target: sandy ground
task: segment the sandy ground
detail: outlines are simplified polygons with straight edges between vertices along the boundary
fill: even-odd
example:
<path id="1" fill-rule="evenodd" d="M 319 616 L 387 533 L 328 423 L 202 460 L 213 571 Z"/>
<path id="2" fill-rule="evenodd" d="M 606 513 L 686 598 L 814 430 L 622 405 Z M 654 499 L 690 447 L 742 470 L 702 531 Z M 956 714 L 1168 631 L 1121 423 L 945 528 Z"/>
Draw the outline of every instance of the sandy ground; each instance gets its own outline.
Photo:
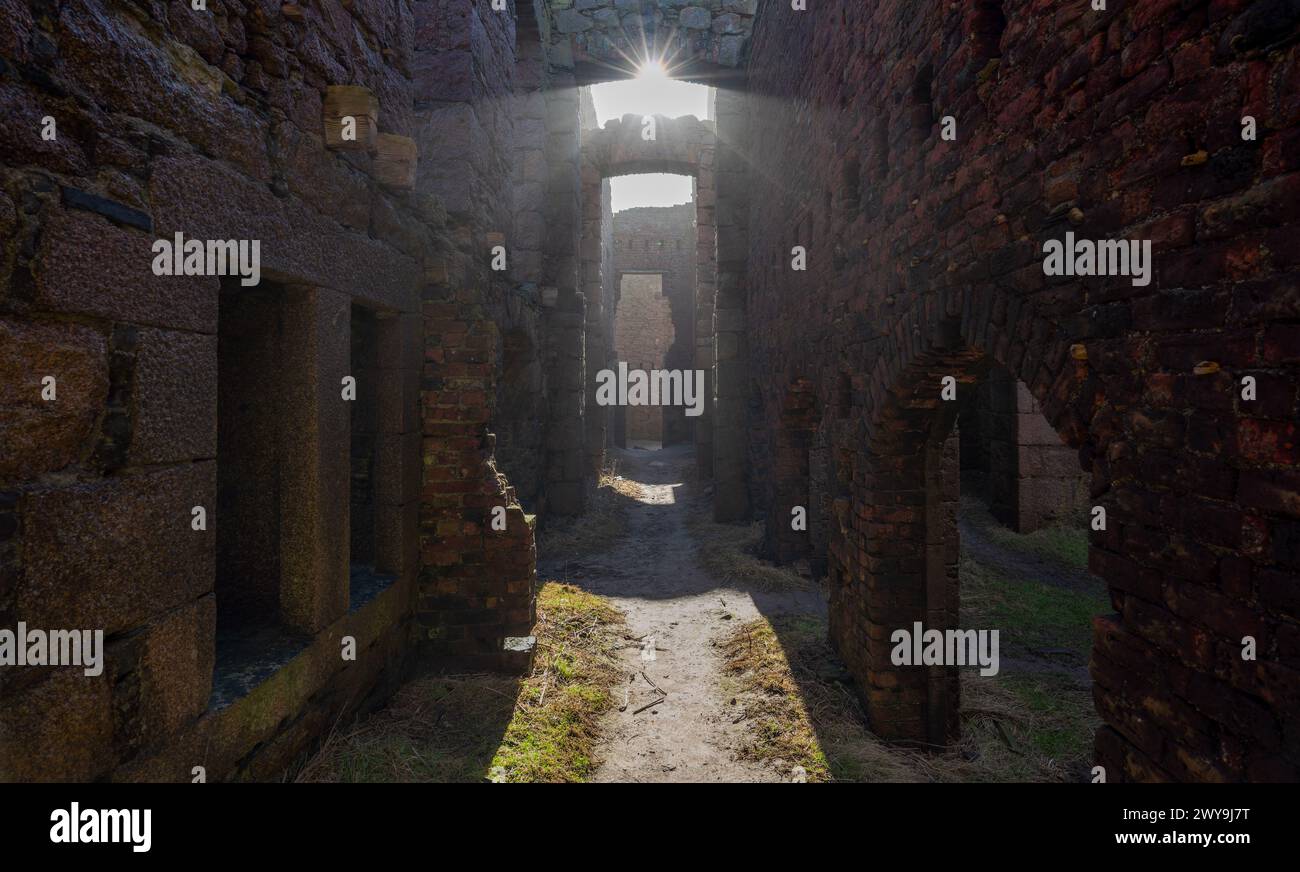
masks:
<path id="1" fill-rule="evenodd" d="M 550 563 L 540 554 L 543 577 L 561 578 L 607 598 L 626 614 L 630 636 L 623 654 L 627 678 L 617 701 L 622 708 L 611 712 L 599 754 L 602 764 L 593 781 L 657 782 L 789 781 L 792 773 L 738 760 L 733 752 L 744 727 L 724 690 L 721 660 L 713 643 L 733 624 L 783 612 L 806 613 L 824 611 L 825 606 L 817 590 L 771 593 L 741 591 L 709 577 L 696 562 L 694 542 L 686 528 L 688 509 L 685 499 L 693 471 L 690 448 L 676 446 L 659 451 L 617 451 L 620 474 L 644 486 L 642 499 L 629 505 L 629 533 L 611 551 L 574 561 Z"/>

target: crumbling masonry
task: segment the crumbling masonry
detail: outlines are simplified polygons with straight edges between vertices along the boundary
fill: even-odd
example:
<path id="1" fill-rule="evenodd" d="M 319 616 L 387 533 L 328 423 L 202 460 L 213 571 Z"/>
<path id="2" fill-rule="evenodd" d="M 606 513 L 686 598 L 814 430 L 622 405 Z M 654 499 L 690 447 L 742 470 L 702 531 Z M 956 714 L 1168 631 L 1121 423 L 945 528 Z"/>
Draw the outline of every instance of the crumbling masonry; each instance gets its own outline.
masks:
<path id="1" fill-rule="evenodd" d="M 595 372 L 612 364 L 621 276 L 663 272 L 674 334 L 666 365 L 706 371 L 708 402 L 702 419 L 665 417 L 665 436 L 692 443 L 719 521 L 764 520 L 768 558 L 807 561 L 829 584 L 832 641 L 854 677 L 873 731 L 893 741 L 948 743 L 958 734 L 960 697 L 954 669 L 894 667 L 888 637 L 899 626 L 955 627 L 959 598 L 955 504 L 963 468 L 1011 526 L 1092 520 L 1090 569 L 1107 584 L 1114 612 L 1095 621 L 1091 670 L 1100 718 L 1095 758 L 1110 780 L 1290 781 L 1300 778 L 1300 196 L 1300 6 L 1285 0 L 1112 0 L 1099 12 L 1086 0 L 813 0 L 577 0 L 357 0 L 0 0 L 0 628 L 103 629 L 107 646 L 102 674 L 55 666 L 0 666 L 0 780 L 192 780 L 274 779 L 341 718 L 372 708 L 417 669 L 525 669 L 534 619 L 535 525 L 584 511 L 616 429 L 595 398 Z M 718 88 L 710 120 L 657 118 L 654 140 L 632 115 L 597 127 L 584 86 L 630 76 L 647 50 L 671 58 L 675 75 Z M 644 171 L 692 175 L 696 194 L 679 234 L 627 235 L 609 211 L 609 178 Z M 1042 245 L 1069 232 L 1083 239 L 1152 240 L 1153 278 L 1045 275 Z M 156 242 L 258 241 L 260 282 L 203 268 L 159 275 Z M 673 240 L 672 260 L 634 261 L 636 239 Z M 808 509 L 807 531 L 790 529 L 792 508 Z"/>

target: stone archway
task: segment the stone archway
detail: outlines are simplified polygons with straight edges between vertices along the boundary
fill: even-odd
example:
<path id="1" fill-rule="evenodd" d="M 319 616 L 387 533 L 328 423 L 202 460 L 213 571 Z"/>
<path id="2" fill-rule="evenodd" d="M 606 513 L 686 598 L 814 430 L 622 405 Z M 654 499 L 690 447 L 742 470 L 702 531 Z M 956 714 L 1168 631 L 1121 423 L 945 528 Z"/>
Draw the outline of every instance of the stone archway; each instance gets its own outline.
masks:
<path id="1" fill-rule="evenodd" d="M 602 265 L 605 183 L 610 177 L 643 173 L 683 174 L 695 178 L 696 234 L 697 243 L 695 301 L 695 367 L 705 371 L 705 411 L 695 422 L 698 456 L 704 456 L 709 445 L 708 430 L 713 417 L 711 408 L 713 356 L 711 336 L 699 336 L 699 324 L 712 322 L 712 305 L 717 283 L 715 185 L 712 161 L 716 143 L 714 124 L 688 116 L 672 119 L 657 115 L 653 120 L 653 139 L 647 138 L 646 118 L 629 115 L 587 132 L 582 144 L 582 221 L 580 249 L 580 272 L 587 316 L 587 410 L 597 410 L 595 373 L 608 364 L 613 332 L 613 306 L 605 306 L 605 287 L 616 279 Z M 603 448 L 609 427 L 608 415 L 590 412 L 585 421 L 590 469 L 594 476 L 603 464 Z"/>

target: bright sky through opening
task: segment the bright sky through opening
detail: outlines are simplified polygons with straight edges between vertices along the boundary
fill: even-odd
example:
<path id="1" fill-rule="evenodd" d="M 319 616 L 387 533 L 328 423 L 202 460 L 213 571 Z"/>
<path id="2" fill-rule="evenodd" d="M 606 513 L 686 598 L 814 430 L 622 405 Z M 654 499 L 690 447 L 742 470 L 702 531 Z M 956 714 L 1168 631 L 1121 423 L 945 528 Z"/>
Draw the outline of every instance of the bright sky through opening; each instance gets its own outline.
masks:
<path id="1" fill-rule="evenodd" d="M 707 118 L 710 87 L 669 78 L 662 64 L 646 64 L 638 78 L 591 86 L 591 92 L 598 122 L 602 126 L 611 119 L 628 114 L 639 115 L 656 114 L 671 118 L 692 115 L 702 120 Z M 692 178 L 680 175 L 648 174 L 611 178 L 612 207 L 615 212 L 642 206 L 667 206 L 690 202 L 692 198 Z"/>

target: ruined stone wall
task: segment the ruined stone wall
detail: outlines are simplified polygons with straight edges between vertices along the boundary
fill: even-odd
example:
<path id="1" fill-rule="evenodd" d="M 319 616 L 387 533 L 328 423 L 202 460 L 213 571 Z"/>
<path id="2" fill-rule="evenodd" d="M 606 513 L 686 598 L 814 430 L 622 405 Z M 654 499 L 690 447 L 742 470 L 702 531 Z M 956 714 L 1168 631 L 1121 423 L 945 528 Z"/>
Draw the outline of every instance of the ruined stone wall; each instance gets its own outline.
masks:
<path id="1" fill-rule="evenodd" d="M 1294 597 L 1300 568 L 1296 386 L 1300 368 L 1294 235 L 1300 182 L 1297 19 L 1294 4 L 1225 2 L 1112 2 L 1103 14 L 1080 2 L 1006 3 L 826 3 L 801 13 L 774 2 L 760 15 L 750 50 L 748 358 L 757 386 L 752 413 L 767 438 L 757 442 L 757 463 L 775 469 L 784 390 L 797 376 L 813 379 L 825 410 L 847 379 L 848 413 L 829 424 L 832 507 L 829 528 L 832 637 L 860 684 L 874 728 L 885 736 L 925 740 L 948 714 L 932 709 L 932 677 L 891 667 L 888 632 L 931 614 L 926 581 L 943 575 L 939 556 L 917 562 L 936 525 L 932 467 L 955 418 L 939 395 L 944 376 L 956 377 L 961 399 L 995 361 L 1022 381 L 1092 480 L 1092 503 L 1107 509 L 1107 528 L 1092 533 L 1090 567 L 1108 583 L 1115 614 L 1096 620 L 1092 670 L 1103 727 L 1095 751 L 1110 780 L 1279 780 L 1300 777 L 1295 735 L 1300 727 L 1300 602 Z M 1070 231 L 1085 239 L 1152 239 L 1155 279 L 1045 277 L 1042 244 Z M 809 249 L 808 271 L 789 269 L 793 245 Z M 1258 641 L 1258 661 L 1239 656 L 1246 634 Z M 945 115 L 956 122 L 955 142 L 939 137 Z M 1241 396 L 1246 376 L 1261 387 L 1254 401 Z M 1242 139 L 1245 115 L 1258 124 L 1256 139 Z M 768 518 L 782 518 L 789 507 L 767 506 Z"/>
<path id="2" fill-rule="evenodd" d="M 580 157 L 584 131 L 595 124 L 589 93 L 585 99 L 564 53 L 553 45 L 549 53 L 552 69 L 552 86 L 547 93 L 547 235 L 544 271 L 547 287 L 543 289 L 547 325 L 548 419 L 545 470 L 545 511 L 559 515 L 581 514 L 594 484 L 588 473 L 587 432 L 585 428 L 587 351 L 587 300 L 581 289 L 579 243 L 582 221 Z"/>
<path id="3" fill-rule="evenodd" d="M 613 216 L 613 253 L 615 274 L 653 270 L 662 272 L 663 292 L 672 308 L 673 341 L 663 360 L 663 368 L 683 371 L 695 368 L 694 353 L 695 291 L 698 267 L 695 226 L 696 206 L 693 202 L 667 207 L 644 207 L 624 210 Z M 664 416 L 664 443 L 671 444 L 692 441 L 691 420 L 680 407 L 668 407 Z M 617 292 L 613 305 L 616 312 L 620 301 Z"/>
<path id="4" fill-rule="evenodd" d="M 536 500 L 541 446 L 534 436 L 546 396 L 529 393 L 542 380 L 539 363 L 546 341 L 537 282 L 524 281 L 537 266 L 538 241 L 528 235 L 540 190 L 524 188 L 520 202 L 512 198 L 512 180 L 534 181 L 539 155 L 516 138 L 516 127 L 536 133 L 540 104 L 531 93 L 547 85 L 547 73 L 539 50 L 547 24 L 524 7 L 525 34 L 518 52 L 515 8 L 497 12 L 488 4 L 467 4 L 458 0 L 418 0 L 415 4 L 414 94 L 420 151 L 437 158 L 421 163 L 416 192 L 437 197 L 447 204 L 452 242 L 429 254 L 422 302 L 424 363 L 421 382 L 422 484 L 419 524 L 421 555 L 417 605 L 421 667 L 475 669 L 526 668 L 532 654 L 525 640 L 534 622 L 535 554 L 532 517 L 525 513 L 514 488 L 497 464 L 497 430 L 507 438 L 506 460 L 517 466 Z M 504 250 L 507 269 L 495 269 L 493 259 Z M 522 165 L 519 175 L 511 171 L 515 159 Z M 513 278 L 509 263 L 518 255 Z"/>
<path id="5" fill-rule="evenodd" d="M 0 540 L 0 627 L 103 629 L 107 664 L 97 677 L 72 668 L 6 668 L 0 678 L 0 779 L 193 778 L 198 765 L 213 779 L 270 777 L 330 725 L 391 688 L 410 637 L 418 486 L 419 292 L 423 252 L 437 246 L 442 206 L 402 188 L 408 165 L 384 150 L 412 134 L 412 4 L 253 5 L 210 0 L 204 12 L 183 3 L 14 3 L 0 5 Z M 152 244 L 178 233 L 197 240 L 258 240 L 263 284 L 251 290 L 212 275 L 157 275 Z M 231 565 L 220 546 L 241 511 L 266 502 L 276 537 L 259 539 L 265 574 L 240 580 L 253 601 L 269 603 L 262 625 L 240 624 Z M 325 106 L 335 85 L 364 87 L 373 101 L 356 150 L 326 148 Z M 341 399 L 341 380 L 349 374 L 353 306 L 369 313 L 374 354 L 357 373 L 358 407 Z M 356 502 L 374 529 L 361 568 L 349 565 L 349 506 Z M 353 412 L 369 416 L 365 475 L 352 477 L 348 433 Z M 253 438 L 264 439 L 275 479 L 255 455 L 230 453 Z M 343 635 L 356 638 L 357 660 L 339 657 Z M 263 492 L 234 490 L 233 468 Z M 231 428 L 239 407 L 256 421 Z M 255 305 L 268 317 L 240 320 Z M 229 375 L 238 360 L 258 364 Z"/>
<path id="6" fill-rule="evenodd" d="M 707 259 L 716 265 L 707 274 L 717 282 L 712 288 L 700 279 L 699 298 L 712 300 L 711 312 L 700 311 L 697 332 L 707 326 L 712 340 L 707 348 L 696 348 L 712 361 L 710 422 L 702 428 L 706 444 L 712 448 L 708 473 L 714 482 L 714 518 L 728 523 L 750 519 L 753 503 L 750 487 L 761 481 L 762 471 L 750 468 L 763 453 L 747 451 L 747 445 L 761 443 L 760 419 L 752 413 L 756 382 L 750 367 L 747 306 L 750 237 L 748 231 L 753 164 L 748 153 L 757 141 L 750 120 L 750 101 L 742 91 L 721 89 L 716 93 L 715 110 L 717 143 L 713 189 L 697 191 L 700 214 L 712 220 L 700 220 L 699 245 L 701 264 Z"/>
<path id="7" fill-rule="evenodd" d="M 501 243 L 506 247 L 511 284 L 499 324 L 503 339 L 500 385 L 493 425 L 497 438 L 496 460 L 515 488 L 522 505 L 531 512 L 539 511 L 544 501 L 547 406 L 546 336 L 541 294 L 546 283 L 545 256 L 547 237 L 547 90 L 550 85 L 550 68 L 545 49 L 545 17 L 538 18 L 528 3 L 519 3 L 514 51 L 515 57 L 510 104 L 512 143 L 509 190 L 496 192 L 498 196 L 507 196 L 513 213 L 511 228 Z M 503 100 L 497 92 L 484 99 Z"/>
<path id="8" fill-rule="evenodd" d="M 538 21 L 530 4 L 509 4 L 505 11 L 494 10 L 489 3 L 469 3 L 462 0 L 415 0 L 414 92 L 418 142 L 422 153 L 441 156 L 420 165 L 418 186 L 443 201 L 453 225 L 452 235 L 476 286 L 485 312 L 495 323 L 500 337 L 512 337 L 508 361 L 504 344 L 495 352 L 504 376 L 490 422 L 498 440 L 498 461 L 530 508 L 539 506 L 544 485 L 538 472 L 543 462 L 545 431 L 537 422 L 546 418 L 545 339 L 541 300 L 544 271 L 546 189 L 546 90 L 550 84 L 545 47 L 545 19 Z M 505 250 L 506 270 L 489 268 L 497 245 Z"/>

